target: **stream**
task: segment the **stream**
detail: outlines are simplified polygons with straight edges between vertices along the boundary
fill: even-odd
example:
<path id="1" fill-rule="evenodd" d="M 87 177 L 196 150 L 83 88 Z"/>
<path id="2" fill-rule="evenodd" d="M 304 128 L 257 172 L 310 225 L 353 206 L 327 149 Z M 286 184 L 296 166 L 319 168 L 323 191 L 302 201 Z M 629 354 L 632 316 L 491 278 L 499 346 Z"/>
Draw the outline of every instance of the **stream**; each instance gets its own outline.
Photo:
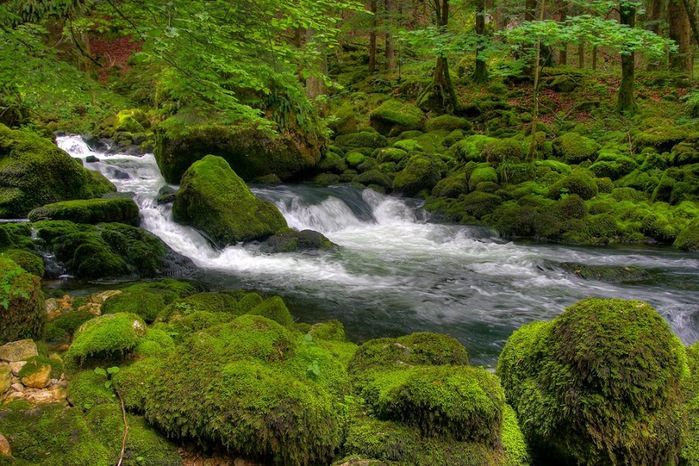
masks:
<path id="1" fill-rule="evenodd" d="M 171 205 L 158 205 L 155 199 L 159 189 L 166 184 L 151 153 L 141 156 L 109 155 L 93 152 L 79 136 L 58 137 L 57 145 L 76 158 L 98 157 L 99 161 L 83 164 L 106 175 L 121 192 L 133 192 L 141 211 L 142 227 L 156 234 L 174 250 L 192 259 L 201 270 L 201 280 L 213 289 L 248 288 L 282 296 L 296 320 L 312 323 L 336 318 L 344 324 L 349 340 L 360 342 L 383 336 L 397 336 L 417 331 L 433 331 L 453 335 L 467 347 L 472 363 L 493 367 L 508 336 L 521 325 L 536 320 L 550 320 L 574 302 L 589 296 L 647 300 L 661 313 L 686 345 L 699 340 L 699 255 L 671 249 L 635 246 L 611 247 L 578 247 L 548 243 L 504 241 L 487 228 L 431 223 L 417 200 L 392 197 L 346 185 L 323 187 L 308 184 L 250 187 L 258 197 L 275 202 L 293 229 L 312 229 L 321 232 L 341 247 L 332 252 L 263 254 L 255 244 L 214 249 L 195 229 L 172 222 Z M 634 266 L 653 272 L 654 280 L 633 284 L 621 284 L 582 279 L 558 266 L 565 262 L 592 265 Z"/>

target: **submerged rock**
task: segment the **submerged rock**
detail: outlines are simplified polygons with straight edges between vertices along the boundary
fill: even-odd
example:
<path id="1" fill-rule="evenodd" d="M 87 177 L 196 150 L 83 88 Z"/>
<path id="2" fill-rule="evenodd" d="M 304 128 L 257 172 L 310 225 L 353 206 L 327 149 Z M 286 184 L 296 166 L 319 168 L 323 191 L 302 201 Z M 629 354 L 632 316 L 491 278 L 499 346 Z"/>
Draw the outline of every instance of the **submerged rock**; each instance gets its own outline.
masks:
<path id="1" fill-rule="evenodd" d="M 28 217 L 33 222 L 44 220 L 66 220 L 76 223 L 94 224 L 107 222 L 116 222 L 136 226 L 140 224 L 139 209 L 136 203 L 130 198 L 112 198 L 108 199 L 74 200 L 44 205 L 29 212 Z"/>
<path id="2" fill-rule="evenodd" d="M 333 243 L 321 233 L 311 230 L 296 231 L 289 229 L 277 233 L 266 240 L 261 247 L 262 251 L 268 253 L 274 253 L 304 251 L 310 251 L 327 250 L 337 248 L 337 245 Z"/>
<path id="3" fill-rule="evenodd" d="M 0 218 L 24 218 L 30 210 L 46 204 L 65 200 L 95 198 L 116 190 L 114 185 L 98 172 L 87 170 L 79 162 L 57 147 L 49 140 L 28 132 L 11 130 L 0 123 Z"/>
<path id="4" fill-rule="evenodd" d="M 202 230 L 215 242 L 220 245 L 233 244 L 246 241 L 261 240 L 271 236 L 281 229 L 287 227 L 284 217 L 274 204 L 256 198 L 238 175 L 234 172 L 223 158 L 210 155 L 194 163 L 183 176 L 181 186 L 176 195 L 173 207 L 173 214 L 176 221 L 194 226 Z"/>

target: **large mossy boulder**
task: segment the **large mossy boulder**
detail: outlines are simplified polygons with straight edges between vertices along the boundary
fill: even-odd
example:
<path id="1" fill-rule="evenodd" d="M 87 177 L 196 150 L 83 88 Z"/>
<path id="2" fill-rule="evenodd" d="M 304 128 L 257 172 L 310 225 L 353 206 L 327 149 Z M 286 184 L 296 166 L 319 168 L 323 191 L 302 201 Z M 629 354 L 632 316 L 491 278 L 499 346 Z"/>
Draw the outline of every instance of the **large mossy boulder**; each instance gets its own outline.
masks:
<path id="1" fill-rule="evenodd" d="M 60 149 L 50 140 L 42 138 L 33 133 L 10 129 L 0 123 L 0 218 L 16 218 L 25 217 L 30 210 L 43 205 L 64 200 L 96 198 L 106 193 L 115 191 L 114 185 L 98 172 L 87 170 L 76 160 Z"/>
<path id="2" fill-rule="evenodd" d="M 404 194 L 409 196 L 413 196 L 424 190 L 431 191 L 440 179 L 440 172 L 439 168 L 432 157 L 421 155 L 415 155 L 409 159 L 403 170 L 397 173 L 392 186 L 393 192 Z"/>
<path id="3" fill-rule="evenodd" d="M 196 162 L 186 171 L 174 201 L 173 214 L 176 221 L 193 226 L 202 230 L 217 244 L 234 244 L 240 242 L 265 239 L 283 228 L 287 227 L 286 221 L 281 213 L 272 203 L 256 198 L 243 181 L 231 168 L 223 158 L 210 155 Z"/>
<path id="4" fill-rule="evenodd" d="M 209 327 L 186 338 L 170 357 L 145 359 L 120 372 L 114 383 L 120 391 L 124 388 L 126 404 L 144 412 L 147 420 L 172 438 L 193 438 L 205 446 L 223 448 L 230 452 L 263 462 L 288 465 L 328 464 L 343 440 L 342 432 L 345 413 L 341 404 L 345 391 L 347 375 L 342 361 L 324 346 L 335 342 L 323 342 L 261 316 L 244 315 L 228 323 Z"/>
<path id="5" fill-rule="evenodd" d="M 516 410 L 525 435 L 537 458 L 547 464 L 611 465 L 634 464 L 676 464 L 681 446 L 683 383 L 688 373 L 687 360 L 684 347 L 661 316 L 648 304 L 638 301 L 589 298 L 571 306 L 551 323 L 538 322 L 526 325 L 512 335 L 504 347 L 496 371 L 505 389 L 508 401 Z"/>
<path id="6" fill-rule="evenodd" d="M 424 127 L 425 119 L 425 115 L 421 109 L 411 104 L 402 102 L 395 100 L 388 100 L 370 113 L 370 125 L 380 133 L 387 136 L 396 136 L 404 131 L 419 130 Z"/>
<path id="7" fill-rule="evenodd" d="M 78 224 L 62 220 L 55 221 L 42 221 L 34 224 L 38 237 L 44 241 L 48 250 L 55 254 L 56 258 L 65 265 L 70 273 L 80 278 L 88 278 L 92 279 L 133 275 L 144 277 L 152 277 L 166 272 L 169 267 L 170 250 L 158 237 L 143 229 L 119 223 L 101 223 L 96 225 Z"/>
<path id="8" fill-rule="evenodd" d="M 41 337 L 46 317 L 44 296 L 41 290 L 41 283 L 40 278 L 27 272 L 18 265 L 0 254 L 0 345 L 5 343 L 27 338 L 37 338 Z"/>
<path id="9" fill-rule="evenodd" d="M 107 199 L 72 200 L 49 204 L 36 208 L 29 212 L 28 217 L 32 222 L 43 220 L 66 220 L 76 223 L 96 224 L 101 223 L 117 222 L 134 226 L 138 226 L 140 222 L 139 209 L 137 204 L 130 198 L 112 198 Z"/>
<path id="10" fill-rule="evenodd" d="M 699 218 L 694 220 L 678 234 L 674 242 L 673 246 L 679 249 L 691 251 L 699 251 Z"/>
<path id="11" fill-rule="evenodd" d="M 587 160 L 593 161 L 597 158 L 597 154 L 600 148 L 599 144 L 593 140 L 573 132 L 569 132 L 557 138 L 553 142 L 553 149 L 554 155 L 569 164 L 578 164 Z"/>
<path id="12" fill-rule="evenodd" d="M 274 174 L 283 180 L 289 179 L 314 167 L 321 158 L 321 148 L 324 142 L 317 137 L 307 134 L 301 134 L 285 131 L 277 136 L 258 129 L 212 124 L 187 126 L 179 121 L 176 116 L 162 124 L 156 132 L 155 157 L 162 173 L 168 183 L 178 184 L 183 174 L 191 164 L 209 154 L 213 154 L 224 158 L 239 176 L 247 180 Z"/>
<path id="13" fill-rule="evenodd" d="M 118 313 L 100 316 L 87 321 L 78 328 L 74 335 L 73 341 L 65 357 L 66 363 L 76 366 L 80 366 L 86 363 L 91 364 L 120 360 L 127 356 L 136 346 L 140 338 L 146 335 L 147 328 L 143 320 L 135 314 L 123 313 Z"/>

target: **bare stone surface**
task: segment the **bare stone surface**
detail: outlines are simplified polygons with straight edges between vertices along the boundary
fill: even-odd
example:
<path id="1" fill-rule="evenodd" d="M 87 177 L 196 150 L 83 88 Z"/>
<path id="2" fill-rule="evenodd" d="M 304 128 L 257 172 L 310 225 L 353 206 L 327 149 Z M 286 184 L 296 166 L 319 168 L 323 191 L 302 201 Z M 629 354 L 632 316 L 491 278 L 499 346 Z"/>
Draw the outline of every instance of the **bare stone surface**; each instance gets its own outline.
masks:
<path id="1" fill-rule="evenodd" d="M 38 350 L 36 345 L 33 340 L 29 339 L 20 340 L 0 346 L 0 360 L 11 362 L 23 361 L 38 355 Z"/>
<path id="2" fill-rule="evenodd" d="M 27 364 L 27 361 L 19 361 L 15 362 L 9 363 L 9 367 L 10 367 L 12 373 L 15 377 L 19 375 L 20 370 Z"/>
<path id="3" fill-rule="evenodd" d="M 0 455 L 3 455 L 9 457 L 11 456 L 11 448 L 9 443 L 5 437 L 1 434 L 0 435 Z"/>
<path id="4" fill-rule="evenodd" d="M 12 373 L 9 364 L 0 364 L 0 395 L 9 390 L 12 384 Z"/>
<path id="5" fill-rule="evenodd" d="M 51 367 L 48 363 L 40 367 L 37 371 L 21 378 L 21 381 L 23 385 L 29 388 L 34 388 L 41 389 L 46 387 L 49 385 L 51 378 Z"/>

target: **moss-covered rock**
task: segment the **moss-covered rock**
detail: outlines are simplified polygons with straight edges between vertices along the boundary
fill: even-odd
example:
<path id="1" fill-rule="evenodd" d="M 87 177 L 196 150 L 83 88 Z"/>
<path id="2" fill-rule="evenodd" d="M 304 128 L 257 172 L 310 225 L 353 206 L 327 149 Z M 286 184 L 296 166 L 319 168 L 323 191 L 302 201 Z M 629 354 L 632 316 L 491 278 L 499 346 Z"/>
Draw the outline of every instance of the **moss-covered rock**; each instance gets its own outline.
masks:
<path id="1" fill-rule="evenodd" d="M 346 149 L 367 148 L 375 149 L 388 146 L 388 142 L 386 137 L 376 132 L 370 131 L 362 131 L 360 132 L 347 134 L 339 136 L 335 139 L 335 144 Z"/>
<path id="2" fill-rule="evenodd" d="M 482 135 L 473 135 L 462 140 L 450 147 L 450 151 L 457 160 L 468 162 L 469 161 L 484 162 L 486 158 L 486 154 L 484 152 L 485 146 L 498 140 L 497 139 Z"/>
<path id="3" fill-rule="evenodd" d="M 96 406 L 118 402 L 117 396 L 114 390 L 110 387 L 105 385 L 106 377 L 97 373 L 93 370 L 85 370 L 75 374 L 70 377 L 67 391 L 67 398 L 74 407 L 84 411 L 88 411 Z"/>
<path id="4" fill-rule="evenodd" d="M 691 251 L 695 251 L 699 250 L 699 217 L 693 221 L 678 234 L 673 244 L 674 247 L 679 249 Z"/>
<path id="5" fill-rule="evenodd" d="M 341 442 L 342 411 L 337 403 L 346 375 L 342 366 L 331 353 L 307 340 L 301 333 L 284 327 L 264 317 L 245 315 L 229 323 L 209 328 L 186 339 L 163 364 L 151 366 L 139 375 L 144 386 L 132 400 L 141 398 L 146 418 L 170 436 L 195 438 L 203 444 L 224 447 L 232 453 L 280 464 L 297 465 L 328 462 Z"/>
<path id="6" fill-rule="evenodd" d="M 250 310 L 244 307 L 241 310 L 235 298 L 227 293 L 205 292 L 195 294 L 175 301 L 171 303 L 162 311 L 158 317 L 157 321 L 171 322 L 193 314 L 197 312 L 233 314 L 235 316 L 239 315 Z M 255 305 L 259 303 L 256 300 Z"/>
<path id="7" fill-rule="evenodd" d="M 136 347 L 138 340 L 146 334 L 146 326 L 143 320 L 135 314 L 117 313 L 97 317 L 87 321 L 76 331 L 73 341 L 65 357 L 66 363 L 73 365 L 82 365 L 86 363 L 94 363 L 123 358 Z"/>
<path id="8" fill-rule="evenodd" d="M 598 194 L 599 189 L 593 177 L 584 172 L 573 172 L 573 173 L 561 179 L 549 187 L 548 193 L 548 197 L 552 199 L 556 199 L 569 194 L 575 194 L 579 196 L 584 200 L 590 199 Z"/>
<path id="9" fill-rule="evenodd" d="M 636 149 L 640 151 L 646 148 L 654 148 L 658 153 L 669 152 L 675 145 L 684 141 L 696 141 L 699 137 L 699 133 L 689 126 L 683 126 L 673 125 L 671 126 L 659 126 L 650 128 L 645 131 L 637 133 L 633 138 L 633 144 Z"/>
<path id="10" fill-rule="evenodd" d="M 29 132 L 11 130 L 0 123 L 0 218 L 16 218 L 25 217 L 31 209 L 50 203 L 72 199 L 82 199 L 99 197 L 108 192 L 116 191 L 114 185 L 100 174 L 83 168 L 81 164 L 56 146 L 53 142 Z"/>
<path id="11" fill-rule="evenodd" d="M 432 191 L 432 195 L 436 197 L 452 198 L 456 199 L 460 196 L 468 193 L 469 189 L 468 184 L 468 180 L 465 173 L 457 173 L 440 180 L 435 186 Z"/>
<path id="12" fill-rule="evenodd" d="M 7 248 L 30 248 L 33 246 L 33 242 L 31 238 L 31 226 L 26 223 L 8 223 L 4 224 L 0 224 L 0 250 Z"/>
<path id="13" fill-rule="evenodd" d="M 114 464 L 113 456 L 98 439 L 83 417 L 79 409 L 70 408 L 58 403 L 31 406 L 24 402 L 16 402 L 0 407 L 0 430 L 10 443 L 14 460 L 8 464 L 46 466 L 63 465 L 86 466 L 110 466 Z"/>
<path id="14" fill-rule="evenodd" d="M 553 142 L 554 155 L 569 164 L 578 164 L 587 160 L 594 161 L 597 157 L 597 153 L 600 148 L 599 144 L 593 140 L 573 132 L 569 132 L 557 138 Z"/>
<path id="15" fill-rule="evenodd" d="M 274 296 L 261 303 L 249 311 L 248 314 L 253 315 L 259 315 L 274 321 L 284 326 L 293 324 L 293 319 L 288 309 L 281 298 L 277 296 Z"/>
<path id="16" fill-rule="evenodd" d="M 470 123 L 464 118 L 451 115 L 441 115 L 428 119 L 425 124 L 425 129 L 429 132 L 439 130 L 453 131 L 456 130 L 467 130 L 471 129 Z"/>
<path id="17" fill-rule="evenodd" d="M 261 245 L 261 251 L 271 253 L 305 251 L 314 251 L 334 249 L 338 246 L 333 243 L 321 233 L 311 230 L 306 230 L 296 231 L 290 229 L 281 231 L 269 238 Z"/>
<path id="18" fill-rule="evenodd" d="M 403 170 L 396 174 L 392 187 L 394 192 L 400 193 L 411 196 L 416 194 L 423 190 L 431 190 L 436 185 L 440 178 L 439 169 L 431 157 L 419 155 L 412 156 Z"/>
<path id="19" fill-rule="evenodd" d="M 139 209 L 136 203 L 131 198 L 112 198 L 110 199 L 95 199 L 66 201 L 44 205 L 29 212 L 28 217 L 33 222 L 44 220 L 66 220 L 76 223 L 82 223 L 93 224 L 107 222 L 116 222 L 136 226 L 140 224 Z"/>
<path id="20" fill-rule="evenodd" d="M 284 131 L 279 135 L 273 136 L 263 130 L 213 124 L 188 126 L 181 123 L 176 116 L 162 124 L 156 134 L 155 157 L 162 173 L 168 183 L 179 184 L 182 176 L 191 164 L 207 155 L 212 154 L 224 158 L 236 173 L 243 179 L 248 180 L 271 174 L 275 174 L 284 181 L 315 166 L 321 158 L 320 148 L 323 142 L 315 136 Z"/>
<path id="21" fill-rule="evenodd" d="M 219 244 L 234 244 L 238 242 L 263 239 L 272 235 L 280 229 L 287 227 L 285 219 L 279 210 L 271 203 L 256 198 L 223 158 L 215 156 L 207 156 L 192 165 L 183 176 L 181 186 L 176 195 L 173 207 L 173 214 L 176 221 L 194 226 L 204 231 L 211 239 Z"/>
<path id="22" fill-rule="evenodd" d="M 44 241 L 48 250 L 54 253 L 57 259 L 66 265 L 69 272 L 78 277 L 91 279 L 132 275 L 138 275 L 142 277 L 151 277 L 165 272 L 169 266 L 167 260 L 170 252 L 165 243 L 153 234 L 143 229 L 119 223 L 104 223 L 96 225 L 78 224 L 62 221 L 42 221 L 34 224 L 38 237 Z"/>
<path id="23" fill-rule="evenodd" d="M 353 178 L 353 182 L 359 183 L 368 187 L 372 186 L 377 186 L 381 188 L 387 189 L 391 189 L 393 182 L 392 177 L 380 171 L 381 170 L 373 169 L 360 174 Z"/>
<path id="24" fill-rule="evenodd" d="M 41 337 L 46 317 L 44 298 L 39 277 L 27 272 L 14 262 L 0 255 L 0 306 L 0 344 L 27 338 L 37 338 Z"/>
<path id="25" fill-rule="evenodd" d="M 102 314 L 129 313 L 135 314 L 139 316 L 147 323 L 152 323 L 158 315 L 166 306 L 163 295 L 159 293 L 155 293 L 143 290 L 144 291 L 128 291 L 109 297 L 104 303 L 102 307 Z"/>
<path id="26" fill-rule="evenodd" d="M 469 178 L 468 186 L 470 191 L 475 191 L 480 183 L 487 182 L 498 183 L 498 176 L 496 171 L 493 167 L 489 166 L 480 166 L 474 170 Z"/>
<path id="27" fill-rule="evenodd" d="M 590 298 L 575 304 L 550 323 L 532 323 L 515 332 L 506 343 L 498 363 L 497 370 L 509 401 L 517 412 L 525 435 L 540 460 L 555 464 L 671 464 L 676 462 L 680 447 L 682 385 L 688 371 L 684 347 L 660 315 L 647 304 L 639 301 Z"/>
<path id="28" fill-rule="evenodd" d="M 370 125 L 380 133 L 387 136 L 394 136 L 399 134 L 404 131 L 422 129 L 424 125 L 425 116 L 422 110 L 412 104 L 406 103 L 396 100 L 388 100 L 370 113 Z"/>
<path id="29" fill-rule="evenodd" d="M 503 203 L 503 199 L 498 195 L 480 191 L 474 191 L 463 197 L 462 201 L 463 209 L 470 215 L 478 219 L 480 219 L 486 215 L 494 211 L 499 205 Z"/>
<path id="30" fill-rule="evenodd" d="M 4 249 L 0 254 L 0 255 L 14 262 L 28 272 L 41 278 L 44 276 L 45 271 L 44 262 L 42 257 L 26 249 Z"/>

